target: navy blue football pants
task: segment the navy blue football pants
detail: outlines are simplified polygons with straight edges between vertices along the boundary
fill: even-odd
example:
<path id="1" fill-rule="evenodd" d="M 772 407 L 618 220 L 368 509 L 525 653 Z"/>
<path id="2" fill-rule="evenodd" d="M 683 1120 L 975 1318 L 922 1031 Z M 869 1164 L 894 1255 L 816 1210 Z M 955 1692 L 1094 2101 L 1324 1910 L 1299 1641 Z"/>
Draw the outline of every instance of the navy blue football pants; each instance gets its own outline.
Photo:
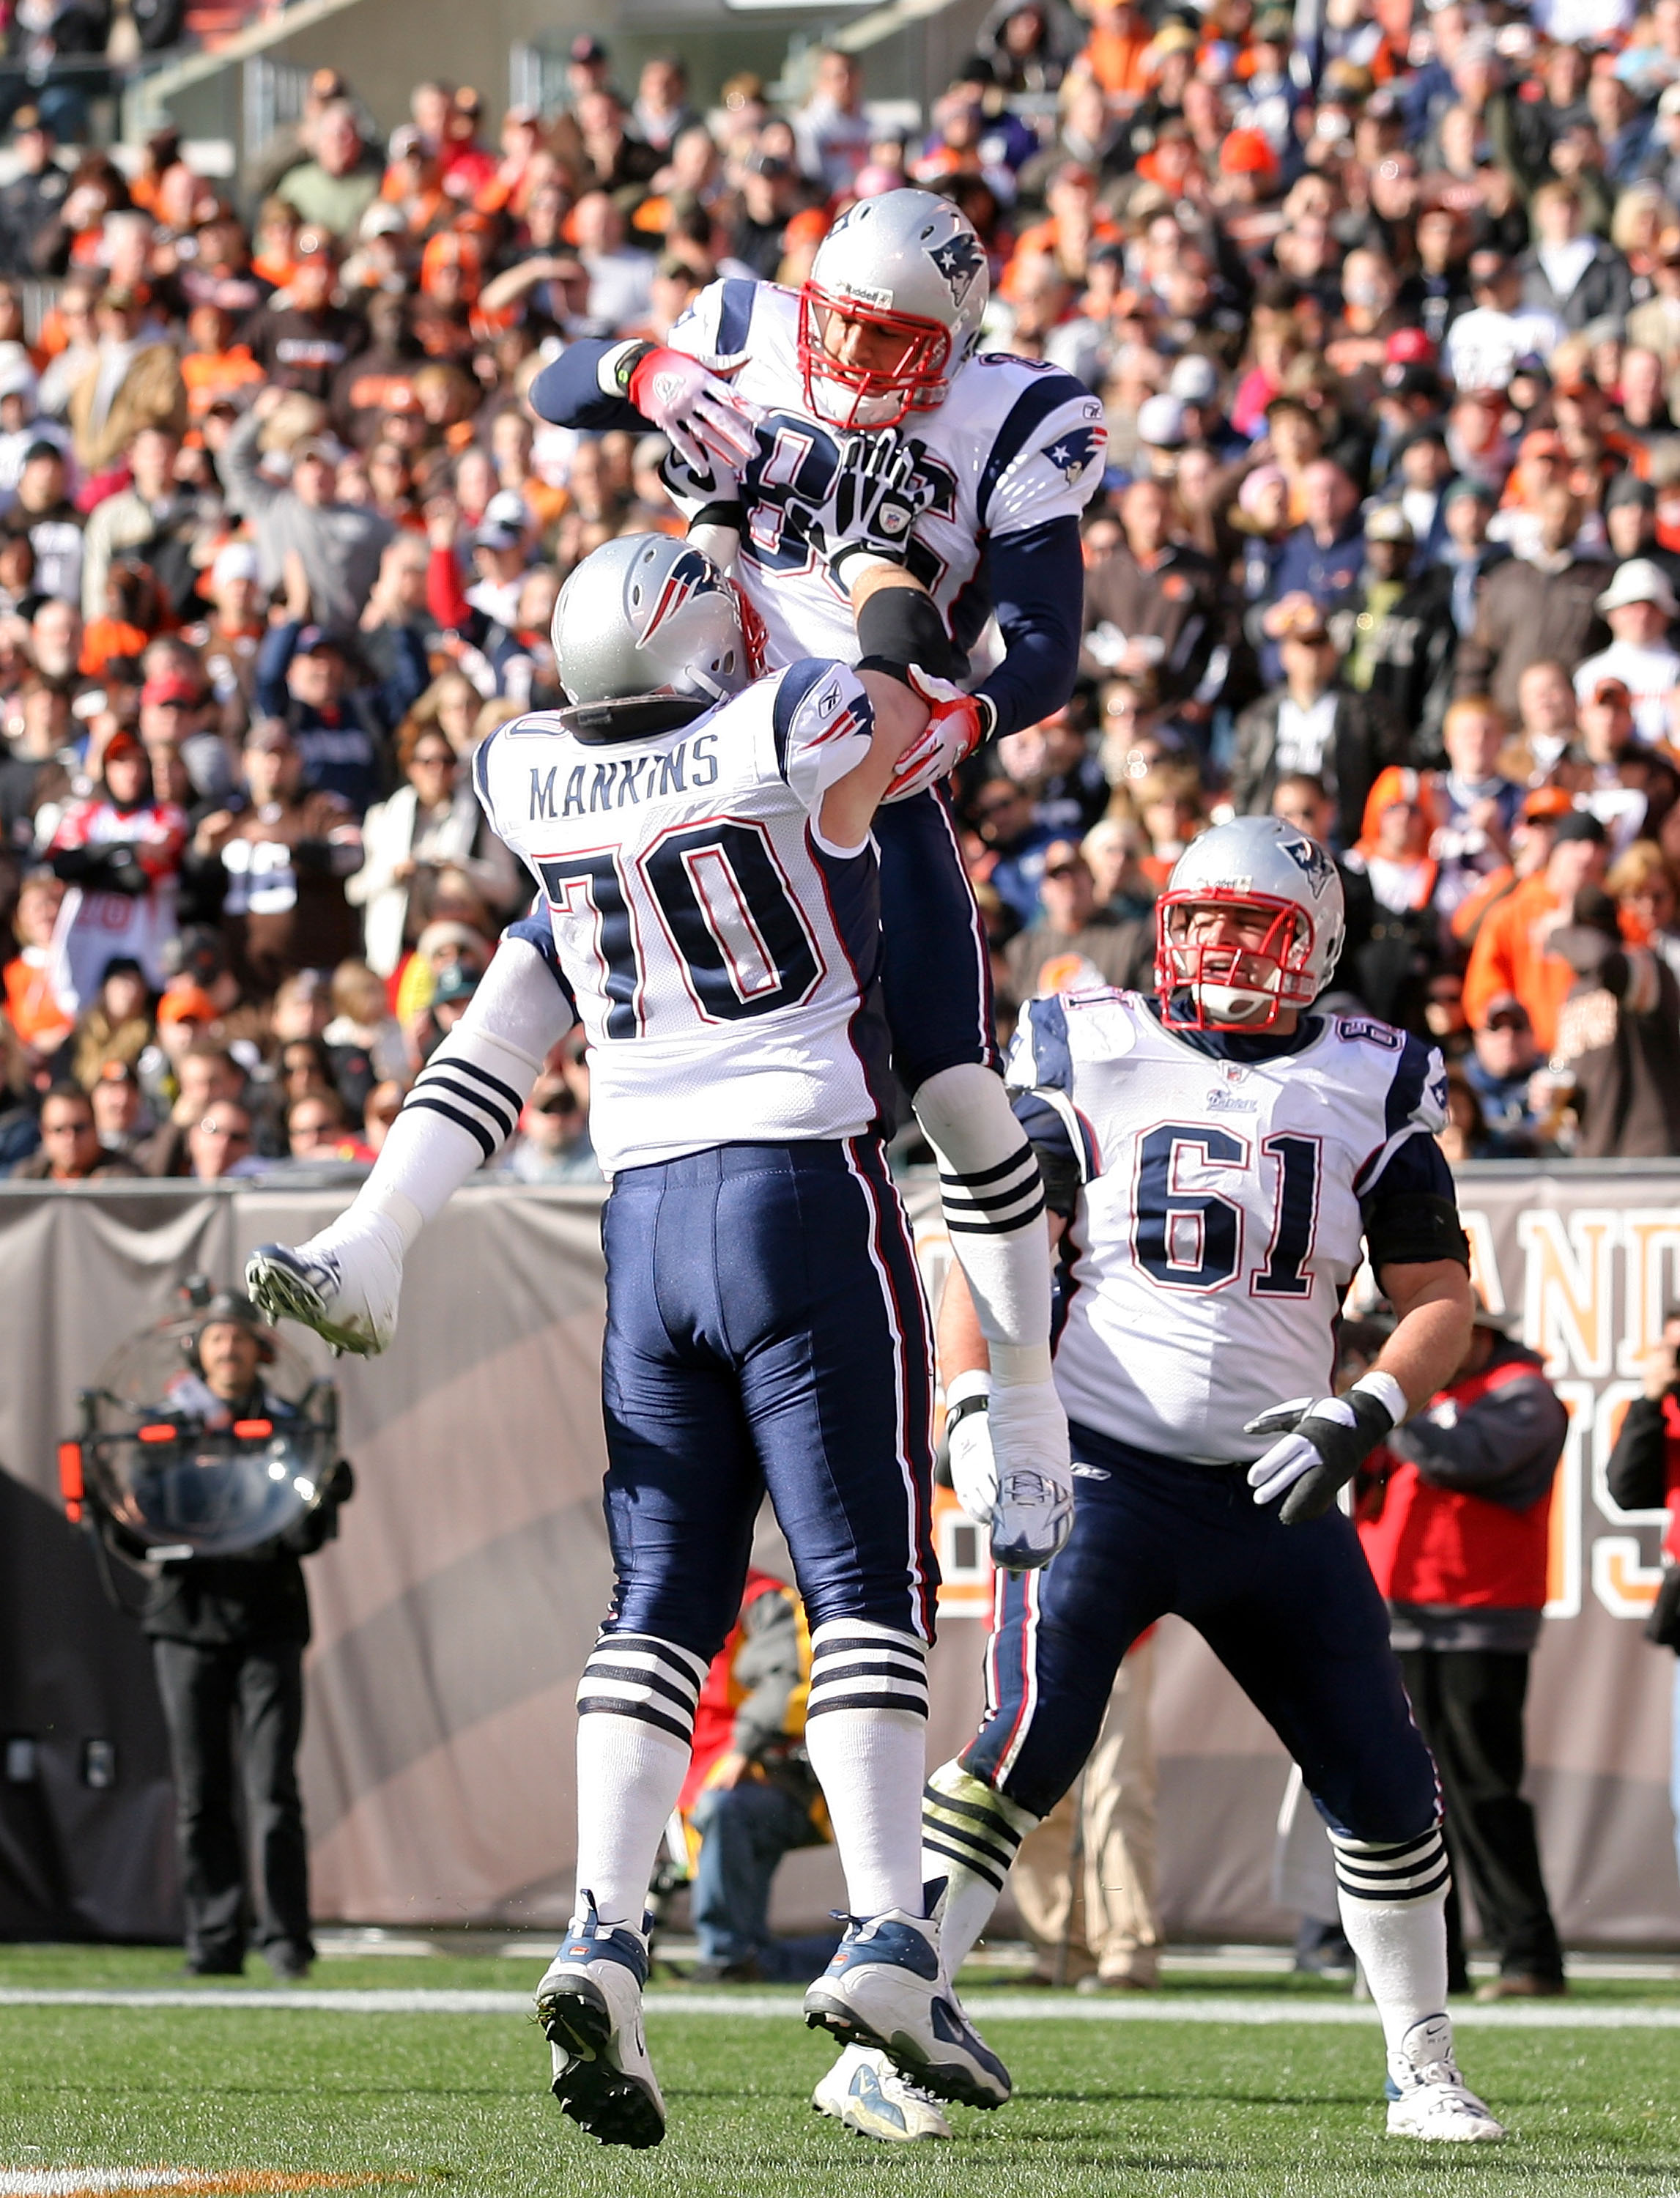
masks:
<path id="1" fill-rule="evenodd" d="M 873 826 L 879 854 L 882 943 L 882 1001 L 892 1035 L 893 1067 L 906 1090 L 914 1094 L 931 1076 L 965 1062 L 997 1066 L 988 948 L 971 887 L 963 867 L 946 791 L 941 787 L 879 808 Z"/>
<path id="2" fill-rule="evenodd" d="M 1388 1618 L 1350 1521 L 1336 1509 L 1313 1521 L 1283 1527 L 1276 1505 L 1256 1506 L 1242 1465 L 1212 1468 L 1169 1460 L 1124 1445 L 1076 1423 L 1071 1427 L 1077 1503 L 1071 1539 L 1043 1573 L 998 1575 L 997 1607 L 988 1659 L 986 1718 L 962 1765 L 1037 1817 L 1045 1816 L 1073 1783 L 1096 1739 L 1119 1663 L 1133 1640 L 1163 1615 L 1175 1614 L 1195 1626 L 1277 1734 L 1331 1827 L 1366 1842 L 1401 1842 L 1429 1829 L 1439 1817 L 1435 1766 L 1414 1722 L 1389 1638 Z"/>
<path id="3" fill-rule="evenodd" d="M 937 1568 L 931 1538 L 931 1352 L 927 1315 L 909 1227 L 876 1139 L 730 1146 L 618 1173 L 602 1214 L 607 1299 L 602 1393 L 608 1462 L 603 1500 L 618 1585 L 608 1631 L 647 1633 L 711 1660 L 738 1617 L 756 1513 L 766 1488 L 788 1542 L 811 1628 L 832 1619 L 865 1619 L 932 1640 Z"/>

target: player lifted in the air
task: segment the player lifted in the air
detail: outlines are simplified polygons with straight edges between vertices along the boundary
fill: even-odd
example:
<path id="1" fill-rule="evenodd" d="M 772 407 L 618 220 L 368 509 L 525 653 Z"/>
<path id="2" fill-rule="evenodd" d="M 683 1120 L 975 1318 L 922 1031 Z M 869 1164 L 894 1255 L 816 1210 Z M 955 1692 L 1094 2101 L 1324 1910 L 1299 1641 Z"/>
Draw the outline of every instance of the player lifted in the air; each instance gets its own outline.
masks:
<path id="1" fill-rule="evenodd" d="M 1071 1787 L 1096 1738 L 1119 1661 L 1141 1632 L 1171 1611 L 1199 1630 L 1299 1763 L 1331 1835 L 1342 1921 L 1383 2021 L 1389 2082 L 1388 2132 L 1421 2139 L 1497 2139 L 1502 2129 L 1457 2073 L 1445 2009 L 1447 1867 L 1434 1767 L 1410 1716 L 1381 1600 L 1337 1494 L 1384 1435 L 1441 1388 L 1462 1358 L 1473 1320 L 1467 1258 L 1450 1175 L 1434 1139 L 1445 1114 L 1440 1055 L 1381 1021 L 1312 1011 L 1343 939 L 1342 890 L 1334 864 L 1318 844 L 1274 819 L 1243 819 L 1207 832 L 1179 858 L 1159 904 L 1155 998 L 1104 990 L 1028 1003 L 1009 1068 L 1017 1112 L 1039 1153 L 1062 1234 L 1063 1316 L 1054 1363 L 1071 1428 L 1077 1501 L 1072 1538 L 1043 1572 L 999 1576 L 984 1725 L 963 1755 L 933 1775 L 924 1804 L 924 1875 L 945 1881 L 940 1941 L 952 1977 L 985 1925 L 1020 1839 Z M 955 1276 L 939 1323 L 954 1481 L 960 1498 L 983 1511 L 991 1494 L 985 1343 Z M 1375 1367 L 1341 1398 L 1331 1394 L 1334 1320 L 1364 1251 L 1398 1319 Z M 945 2133 L 936 2111 L 881 2116 L 844 2088 L 847 2055 L 816 2102 L 878 2137 Z"/>
<path id="2" fill-rule="evenodd" d="M 578 341 L 535 381 L 531 402 L 544 417 L 585 429 L 656 427 L 671 439 L 696 539 L 728 561 L 764 626 L 772 666 L 810 657 L 918 666 L 927 679 L 974 690 L 973 715 L 951 718 L 946 763 L 983 739 L 1036 723 L 1065 702 L 1076 678 L 1083 584 L 1078 515 L 1102 477 L 1102 405 L 1059 369 L 974 351 L 988 285 L 985 253 L 965 217 L 939 195 L 901 189 L 857 204 L 829 231 L 800 294 L 741 278 L 712 283 L 672 329 L 667 345 Z M 877 819 L 885 949 L 882 979 L 895 1067 L 939 1159 L 946 1218 L 991 1351 L 1001 1490 L 990 1524 L 999 1562 L 1038 1562 L 1056 1546 L 1069 1519 L 1066 1428 L 1049 1376 L 1048 1245 L 1038 1169 L 997 1077 L 986 944 L 943 792 L 922 791 L 884 807 Z M 392 1249 L 327 1231 L 349 1307 L 341 1325 L 379 1329 Z"/>
<path id="3" fill-rule="evenodd" d="M 594 1139 L 613 1188 L 606 1205 L 605 1503 L 617 1592 L 578 1689 L 578 1915 L 538 1992 L 561 2106 L 604 2142 L 648 2146 L 664 2134 L 664 2108 L 642 2038 L 643 1907 L 657 1848 L 686 1772 L 699 1687 L 737 1614 L 757 1510 L 767 1489 L 791 1550 L 812 1638 L 806 1740 L 846 1872 L 851 1921 L 838 1954 L 805 1997 L 808 2021 L 879 2049 L 939 2096 L 997 2106 L 1009 2081 L 947 1993 L 921 1889 L 919 1823 L 936 1566 L 931 1542 L 930 1340 L 910 1231 L 883 1157 L 887 1038 L 876 999 L 881 936 L 872 816 L 929 712 L 902 679 L 811 659 L 751 686 L 736 593 L 695 546 L 657 535 L 622 538 L 596 552 L 568 579 L 555 613 L 559 671 L 573 706 L 515 720 L 479 747 L 474 785 L 494 829 L 542 881 L 544 910 L 507 935 L 472 1006 L 416 1081 L 355 1209 L 392 1216 L 409 1239 L 509 1131 L 548 1050 L 580 1017 L 590 1042 Z M 334 1333 L 319 1259 L 270 1245 L 252 1256 L 247 1283 L 265 1309 Z"/>

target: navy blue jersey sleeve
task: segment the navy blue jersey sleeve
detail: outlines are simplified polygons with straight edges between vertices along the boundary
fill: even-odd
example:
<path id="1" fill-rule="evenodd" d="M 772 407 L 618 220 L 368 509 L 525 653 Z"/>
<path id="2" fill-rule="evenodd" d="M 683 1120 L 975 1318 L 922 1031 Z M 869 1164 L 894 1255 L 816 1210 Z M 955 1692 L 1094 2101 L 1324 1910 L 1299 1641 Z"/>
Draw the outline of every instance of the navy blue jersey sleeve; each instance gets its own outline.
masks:
<path id="1" fill-rule="evenodd" d="M 531 385 L 527 401 L 538 416 L 552 424 L 596 432 L 622 429 L 639 434 L 652 432 L 650 424 L 628 399 L 605 396 L 599 385 L 598 367 L 606 352 L 618 347 L 617 340 L 580 339 L 569 344 L 561 356 L 541 370 Z"/>
<path id="2" fill-rule="evenodd" d="M 1084 582 L 1078 520 L 1065 515 L 1029 529 L 988 541 L 985 556 L 985 581 L 1008 653 L 1003 663 L 982 682 L 979 691 L 991 698 L 997 712 L 997 734 L 1001 737 L 1038 723 L 1064 705 L 1073 692 L 1078 672 Z"/>
<path id="3" fill-rule="evenodd" d="M 1073 1216 L 1085 1175 L 1082 1151 L 1062 1109 L 1040 1091 L 1024 1091 L 1013 1094 L 1011 1104 L 1038 1160 L 1048 1208 L 1064 1219 Z"/>
<path id="4" fill-rule="evenodd" d="M 1390 1265 L 1431 1264 L 1446 1259 L 1468 1268 L 1468 1246 L 1457 1215 L 1456 1186 L 1449 1166 L 1434 1136 L 1421 1131 L 1404 1137 L 1395 1148 L 1377 1185 L 1361 1198 L 1362 1223 L 1373 1271 L 1379 1274 Z"/>
<path id="5" fill-rule="evenodd" d="M 574 1022 L 578 1019 L 575 996 L 561 967 L 548 916 L 539 906 L 528 915 L 506 927 L 502 934 L 503 939 L 520 939 L 536 948 L 564 997 Z"/>

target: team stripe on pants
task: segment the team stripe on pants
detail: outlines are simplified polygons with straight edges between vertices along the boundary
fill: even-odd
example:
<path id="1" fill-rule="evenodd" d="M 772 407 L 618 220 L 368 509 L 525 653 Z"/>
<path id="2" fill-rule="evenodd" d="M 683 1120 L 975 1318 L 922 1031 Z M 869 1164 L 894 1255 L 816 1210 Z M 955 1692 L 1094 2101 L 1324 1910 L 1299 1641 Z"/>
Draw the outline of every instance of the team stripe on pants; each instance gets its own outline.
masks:
<path id="1" fill-rule="evenodd" d="M 887 1709 L 898 1711 L 926 1719 L 928 1702 L 925 1644 L 916 1637 L 868 1620 L 838 1619 L 824 1622 L 813 1631 L 807 1720 L 834 1711 Z"/>
<path id="2" fill-rule="evenodd" d="M 646 1634 L 619 1632 L 602 1634 L 591 1651 L 578 1683 L 576 1705 L 578 1714 L 605 1713 L 631 1718 L 658 1728 L 687 1747 L 691 1745 L 698 1696 L 708 1668 L 705 1660 L 677 1645 Z"/>
<path id="3" fill-rule="evenodd" d="M 1382 1904 L 1431 1899 L 1443 1893 L 1450 1882 L 1450 1866 L 1439 1825 L 1410 1840 L 1391 1844 L 1363 1842 L 1334 1829 L 1329 1829 L 1338 1888 L 1343 1897 L 1355 1901 Z"/>

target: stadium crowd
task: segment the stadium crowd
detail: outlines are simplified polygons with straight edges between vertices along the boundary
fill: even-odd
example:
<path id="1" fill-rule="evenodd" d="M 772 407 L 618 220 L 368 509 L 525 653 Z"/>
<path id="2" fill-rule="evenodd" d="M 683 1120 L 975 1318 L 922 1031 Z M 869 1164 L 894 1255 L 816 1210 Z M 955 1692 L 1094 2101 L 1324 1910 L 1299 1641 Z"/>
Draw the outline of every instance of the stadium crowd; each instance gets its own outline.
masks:
<path id="1" fill-rule="evenodd" d="M 49 1179 L 140 1172 L 203 1178 L 371 1159 L 409 1084 L 465 1004 L 532 884 L 483 824 L 467 765 L 489 728 L 560 698 L 548 628 L 557 589 L 578 558 L 619 532 L 681 528 L 659 482 L 660 441 L 545 426 L 524 402 L 537 370 L 578 335 L 664 334 L 715 275 L 800 282 L 838 210 L 907 179 L 950 195 L 974 224 L 993 278 L 982 345 L 1066 367 L 1102 399 L 1109 471 L 1086 514 L 1084 677 L 1068 706 L 968 766 L 957 800 L 1007 1024 L 1020 999 L 1074 982 L 1150 983 L 1153 897 L 1188 840 L 1228 814 L 1272 811 L 1328 844 L 1343 870 L 1350 926 L 1333 993 L 1439 1042 L 1450 1069 L 1450 1158 L 1680 1154 L 1680 0 L 1329 0 L 1310 40 L 1276 4 L 997 0 L 972 60 L 908 135 L 872 122 L 856 60 L 824 49 L 802 97 L 782 108 L 747 74 L 702 113 L 678 58 L 653 58 L 623 87 L 599 42 L 579 36 L 555 113 L 514 109 L 489 131 L 476 93 L 427 81 L 382 144 L 348 85 L 322 71 L 248 206 L 235 206 L 160 135 L 133 168 L 54 141 L 44 107 L 17 109 L 0 220 L 0 911 L 11 938 L 0 1024 L 0 1169 Z M 571 1043 L 549 1061 L 503 1166 L 526 1181 L 592 1180 L 586 1060 Z"/>

